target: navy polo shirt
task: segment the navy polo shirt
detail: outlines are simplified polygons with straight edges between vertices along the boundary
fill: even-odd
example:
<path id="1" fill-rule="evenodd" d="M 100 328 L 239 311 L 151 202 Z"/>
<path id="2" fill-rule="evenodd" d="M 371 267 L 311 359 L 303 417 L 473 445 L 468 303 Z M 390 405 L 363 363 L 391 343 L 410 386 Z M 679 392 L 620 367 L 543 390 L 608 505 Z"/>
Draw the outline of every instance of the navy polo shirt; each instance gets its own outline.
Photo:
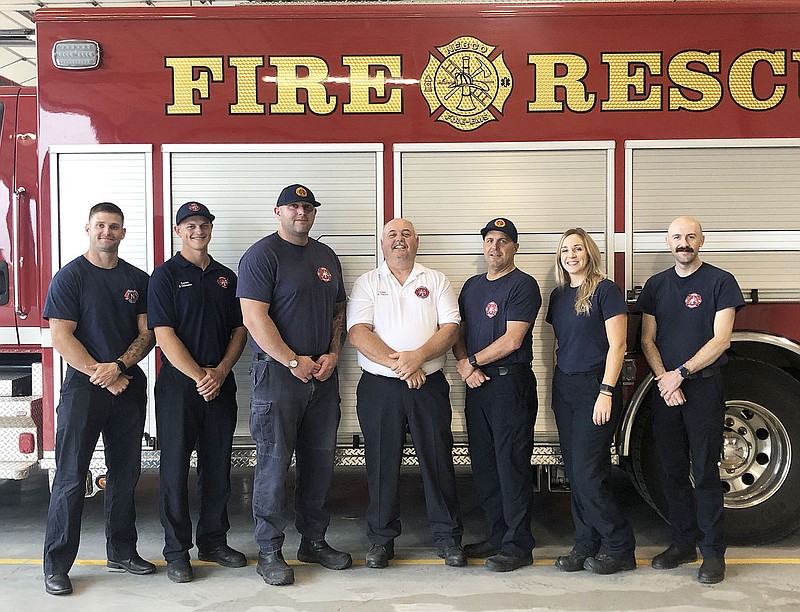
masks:
<path id="1" fill-rule="evenodd" d="M 467 280 L 459 297 L 459 306 L 463 325 L 465 326 L 465 342 L 468 355 L 472 355 L 487 347 L 507 332 L 507 321 L 527 322 L 531 325 L 519 349 L 491 364 L 497 366 L 517 364 L 527 364 L 532 362 L 532 327 L 542 303 L 541 294 L 537 281 L 530 275 L 517 268 L 495 280 L 488 280 L 486 274 L 476 275 Z"/>
<path id="2" fill-rule="evenodd" d="M 269 314 L 285 343 L 298 355 L 317 355 L 327 353 L 332 339 L 332 324 L 337 304 L 345 302 L 346 298 L 340 261 L 331 248 L 311 238 L 305 246 L 296 245 L 282 239 L 276 232 L 259 240 L 244 253 L 239 264 L 239 282 L 237 297 L 269 303 Z M 253 349 L 258 352 L 264 351 L 251 338 Z"/>
<path id="3" fill-rule="evenodd" d="M 82 255 L 57 272 L 50 284 L 43 312 L 44 319 L 61 319 L 77 322 L 74 335 L 92 357 L 100 363 L 111 363 L 124 354 L 139 334 L 138 325 L 138 316 L 147 312 L 148 274 L 121 259 L 113 269 L 98 268 Z"/>
<path id="4" fill-rule="evenodd" d="M 597 286 L 591 300 L 590 313 L 586 315 L 576 313 L 575 305 L 578 288 L 568 286 L 558 287 L 551 292 L 546 321 L 553 325 L 557 344 L 557 368 L 567 374 L 596 371 L 604 369 L 609 346 L 605 325 L 606 320 L 627 312 L 627 305 L 620 289 L 614 282 L 604 278 Z"/>
<path id="5" fill-rule="evenodd" d="M 224 356 L 234 329 L 243 326 L 241 309 L 236 295 L 237 277 L 233 271 L 212 258 L 205 271 L 187 260 L 179 253 L 154 269 L 149 288 L 148 328 L 171 327 L 193 358 L 201 367 L 218 365 Z M 162 359 L 167 360 L 162 352 Z"/>
<path id="6" fill-rule="evenodd" d="M 714 336 L 713 324 L 717 312 L 733 307 L 738 310 L 745 304 L 741 290 L 732 274 L 704 262 L 697 270 L 687 277 L 680 277 L 673 267 L 651 277 L 646 283 L 636 303 L 636 310 L 656 317 L 656 344 L 666 370 L 675 370 L 689 359 Z M 722 366 L 729 360 L 724 352 L 710 367 Z"/>

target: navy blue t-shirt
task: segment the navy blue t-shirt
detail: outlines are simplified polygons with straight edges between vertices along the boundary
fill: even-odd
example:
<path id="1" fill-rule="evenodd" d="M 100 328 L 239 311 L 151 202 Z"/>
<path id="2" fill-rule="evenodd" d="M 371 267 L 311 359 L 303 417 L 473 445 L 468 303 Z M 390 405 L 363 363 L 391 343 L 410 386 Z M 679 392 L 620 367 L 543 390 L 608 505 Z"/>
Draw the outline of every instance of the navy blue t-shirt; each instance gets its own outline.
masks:
<path id="1" fill-rule="evenodd" d="M 315 355 L 327 353 L 332 339 L 332 324 L 337 304 L 346 301 L 341 265 L 338 258 L 331 248 L 313 239 L 303 246 L 296 245 L 282 239 L 276 232 L 258 241 L 245 252 L 239 264 L 239 281 L 237 297 L 269 303 L 269 314 L 285 343 L 299 355 Z M 251 336 L 251 343 L 255 351 L 265 352 L 254 342 Z"/>
<path id="2" fill-rule="evenodd" d="M 148 274 L 121 259 L 113 269 L 106 269 L 95 266 L 81 255 L 57 272 L 50 284 L 43 312 L 44 319 L 61 319 L 77 322 L 75 337 L 100 364 L 113 362 L 126 352 L 138 335 L 138 316 L 147 312 Z"/>
<path id="3" fill-rule="evenodd" d="M 212 258 L 205 271 L 187 260 L 178 252 L 174 257 L 155 268 L 150 281 L 148 299 L 148 328 L 153 329 L 160 326 L 171 327 L 197 364 L 203 367 L 216 367 L 224 356 L 233 330 L 243 325 L 240 305 L 236 295 L 237 279 L 234 272 Z M 162 354 L 162 359 L 166 360 L 166 356 Z"/>
<path id="4" fill-rule="evenodd" d="M 704 262 L 696 271 L 687 277 L 680 277 L 673 267 L 655 275 L 647 281 L 636 303 L 636 310 L 656 317 L 656 344 L 666 370 L 676 369 L 698 352 L 714 335 L 713 324 L 717 312 L 732 307 L 738 310 L 744 305 L 743 294 L 732 274 Z M 710 367 L 724 365 L 729 360 L 724 352 Z"/>
<path id="5" fill-rule="evenodd" d="M 519 349 L 491 364 L 495 366 L 532 363 L 532 327 L 542 303 L 540 290 L 537 282 L 533 277 L 517 268 L 511 272 L 495 280 L 488 280 L 485 274 L 473 276 L 465 282 L 459 297 L 459 305 L 462 323 L 465 327 L 465 341 L 468 354 L 472 355 L 487 347 L 506 333 L 508 320 L 531 323 L 525 339 Z"/>
<path id="6" fill-rule="evenodd" d="M 591 300 L 590 313 L 586 315 L 576 313 L 575 304 L 578 288 L 567 285 L 553 290 L 550 297 L 546 321 L 553 325 L 558 346 L 556 355 L 558 369 L 567 374 L 598 371 L 604 370 L 609 344 L 604 323 L 611 318 L 627 312 L 627 306 L 621 291 L 616 284 L 608 279 L 604 279 L 597 286 Z"/>

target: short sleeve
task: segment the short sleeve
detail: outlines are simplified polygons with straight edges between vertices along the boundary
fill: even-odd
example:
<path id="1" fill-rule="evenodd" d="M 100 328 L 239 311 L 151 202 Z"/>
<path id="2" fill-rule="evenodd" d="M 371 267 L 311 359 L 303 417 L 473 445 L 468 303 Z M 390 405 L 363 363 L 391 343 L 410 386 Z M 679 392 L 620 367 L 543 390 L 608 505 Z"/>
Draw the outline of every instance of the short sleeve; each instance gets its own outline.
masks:
<path id="1" fill-rule="evenodd" d="M 353 285 L 350 296 L 347 301 L 346 314 L 346 322 L 348 331 L 354 326 L 358 324 L 374 325 L 374 296 L 370 288 L 369 278 L 374 272 L 364 274 L 357 279 Z"/>
<path id="2" fill-rule="evenodd" d="M 510 294 L 507 309 L 506 319 L 509 321 L 519 321 L 533 324 L 537 316 L 542 304 L 542 299 L 540 290 L 538 284 L 534 278 L 528 275 L 520 277 L 521 282 L 518 282 Z"/>
<path id="3" fill-rule="evenodd" d="M 439 326 L 451 323 L 459 324 L 461 320 L 457 296 L 454 291 L 448 278 L 442 274 L 441 277 L 441 291 L 437 301 L 437 317 Z"/>
<path id="4" fill-rule="evenodd" d="M 745 304 L 741 289 L 732 274 L 724 272 L 721 282 L 716 307 L 717 312 L 733 307 L 737 310 L 741 309 Z"/>
<path id="5" fill-rule="evenodd" d="M 60 319 L 78 322 L 81 314 L 80 309 L 78 278 L 72 277 L 68 270 L 63 270 L 56 274 L 50 284 L 43 312 L 43 319 Z"/>
<path id="6" fill-rule="evenodd" d="M 605 280 L 601 284 L 597 289 L 602 289 L 598 295 L 598 307 L 604 321 L 622 314 L 627 314 L 627 305 L 620 289 L 613 281 Z"/>
<path id="7" fill-rule="evenodd" d="M 254 300 L 266 303 L 271 303 L 275 284 L 275 273 L 268 254 L 257 248 L 258 243 L 245 252 L 240 261 L 238 272 L 239 274 L 236 297 Z"/>
<path id="8" fill-rule="evenodd" d="M 178 324 L 171 287 L 171 283 L 164 267 L 159 265 L 154 271 L 149 284 L 148 291 L 148 328 L 153 329 L 157 327 L 168 327 L 177 328 Z"/>
<path id="9" fill-rule="evenodd" d="M 655 277 L 651 277 L 645 284 L 634 306 L 636 311 L 655 316 L 655 303 L 654 301 L 655 289 L 654 285 L 656 284 Z"/>

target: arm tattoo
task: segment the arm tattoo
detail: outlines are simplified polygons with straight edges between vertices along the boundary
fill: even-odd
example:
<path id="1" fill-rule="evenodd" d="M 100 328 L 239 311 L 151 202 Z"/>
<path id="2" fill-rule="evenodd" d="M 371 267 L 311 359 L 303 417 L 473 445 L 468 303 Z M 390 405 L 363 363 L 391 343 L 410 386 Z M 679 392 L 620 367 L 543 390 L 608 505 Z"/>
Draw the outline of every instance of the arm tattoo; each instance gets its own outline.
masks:
<path id="1" fill-rule="evenodd" d="M 343 345 L 345 336 L 345 302 L 342 302 L 336 305 L 336 309 L 332 323 L 332 337 L 328 352 L 339 354 Z"/>

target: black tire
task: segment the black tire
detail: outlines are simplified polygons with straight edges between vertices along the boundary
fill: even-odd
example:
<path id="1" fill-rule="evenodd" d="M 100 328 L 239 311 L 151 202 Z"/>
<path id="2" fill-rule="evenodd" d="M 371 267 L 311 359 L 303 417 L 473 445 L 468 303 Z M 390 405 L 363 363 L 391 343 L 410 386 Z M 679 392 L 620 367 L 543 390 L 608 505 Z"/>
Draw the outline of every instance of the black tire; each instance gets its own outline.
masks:
<path id="1" fill-rule="evenodd" d="M 800 429 L 800 382 L 782 370 L 760 361 L 735 358 L 723 369 L 723 383 L 726 408 L 723 456 L 720 468 L 721 478 L 726 489 L 724 514 L 726 538 L 730 544 L 745 545 L 770 543 L 782 538 L 800 527 Z M 660 467 L 652 439 L 650 408 L 646 402 L 641 407 L 633 427 L 630 468 L 635 486 L 642 496 L 662 517 L 666 517 L 666 500 L 661 486 Z"/>

